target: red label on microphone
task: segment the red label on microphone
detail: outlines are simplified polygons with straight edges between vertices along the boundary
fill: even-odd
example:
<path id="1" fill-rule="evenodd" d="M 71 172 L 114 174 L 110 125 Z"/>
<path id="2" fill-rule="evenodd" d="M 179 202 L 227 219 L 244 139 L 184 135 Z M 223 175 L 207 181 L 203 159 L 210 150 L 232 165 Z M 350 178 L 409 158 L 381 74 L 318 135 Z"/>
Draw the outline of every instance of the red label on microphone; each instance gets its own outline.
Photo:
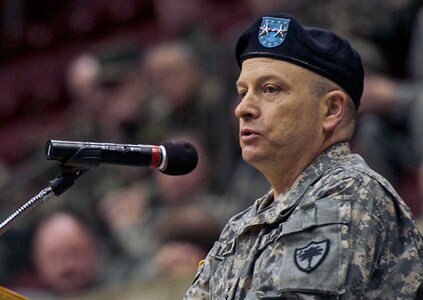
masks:
<path id="1" fill-rule="evenodd" d="M 161 152 L 159 146 L 153 145 L 152 148 L 152 155 L 151 162 L 149 167 L 152 168 L 157 168 L 160 166 L 161 160 Z"/>

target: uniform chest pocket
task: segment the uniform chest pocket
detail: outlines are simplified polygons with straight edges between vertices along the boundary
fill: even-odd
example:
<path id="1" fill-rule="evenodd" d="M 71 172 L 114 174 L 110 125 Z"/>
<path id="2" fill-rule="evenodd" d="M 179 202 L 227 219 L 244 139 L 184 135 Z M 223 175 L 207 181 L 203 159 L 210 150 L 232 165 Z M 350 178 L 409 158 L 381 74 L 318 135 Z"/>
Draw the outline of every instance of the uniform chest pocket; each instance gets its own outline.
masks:
<path id="1" fill-rule="evenodd" d="M 228 288 L 234 286 L 234 281 L 237 279 L 229 276 L 231 270 L 233 266 L 234 261 L 235 241 L 233 240 L 222 242 L 216 242 L 212 250 L 209 254 L 210 258 L 210 288 L 212 299 L 217 299 L 218 295 L 224 295 L 228 293 Z"/>
<path id="2" fill-rule="evenodd" d="M 349 254 L 348 235 L 348 225 L 350 221 L 350 198 L 344 196 L 338 198 L 334 197 L 322 199 L 297 207 L 289 219 L 284 223 L 276 239 L 266 247 L 267 254 L 263 254 L 261 265 L 273 270 L 271 274 L 273 285 L 277 282 L 278 296 L 294 291 L 326 295 L 338 295 L 344 292 L 343 287 L 346 278 Z M 273 257 L 266 258 L 265 256 L 277 252 L 283 252 L 277 258 Z M 261 281 L 260 285 L 268 288 L 268 284 Z M 274 252 L 275 248 L 282 249 Z"/>

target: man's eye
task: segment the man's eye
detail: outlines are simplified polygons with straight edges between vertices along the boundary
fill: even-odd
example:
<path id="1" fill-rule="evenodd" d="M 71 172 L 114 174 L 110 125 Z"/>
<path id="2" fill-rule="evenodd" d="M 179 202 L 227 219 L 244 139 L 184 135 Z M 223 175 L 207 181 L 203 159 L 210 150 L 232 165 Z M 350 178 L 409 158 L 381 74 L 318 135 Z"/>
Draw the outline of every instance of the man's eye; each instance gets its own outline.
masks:
<path id="1" fill-rule="evenodd" d="M 240 100 L 244 98 L 247 92 L 245 91 L 239 91 L 238 94 L 238 99 L 240 99 Z"/>
<path id="2" fill-rule="evenodd" d="M 266 85 L 263 90 L 264 93 L 274 93 L 279 91 L 279 89 L 275 86 L 270 85 Z"/>

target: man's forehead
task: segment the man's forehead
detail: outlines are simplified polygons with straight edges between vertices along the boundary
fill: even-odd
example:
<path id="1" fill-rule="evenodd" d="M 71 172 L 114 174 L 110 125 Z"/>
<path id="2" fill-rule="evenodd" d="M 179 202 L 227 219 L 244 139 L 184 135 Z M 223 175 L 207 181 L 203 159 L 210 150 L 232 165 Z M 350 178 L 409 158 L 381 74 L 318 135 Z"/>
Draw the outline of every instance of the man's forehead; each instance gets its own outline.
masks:
<path id="1" fill-rule="evenodd" d="M 258 79 L 263 78 L 278 78 L 287 80 L 304 79 L 310 78 L 318 75 L 300 66 L 293 64 L 289 62 L 271 58 L 261 57 L 257 57 L 255 58 L 251 58 L 243 61 L 241 69 L 239 75 L 237 83 L 238 85 L 246 77 Z"/>

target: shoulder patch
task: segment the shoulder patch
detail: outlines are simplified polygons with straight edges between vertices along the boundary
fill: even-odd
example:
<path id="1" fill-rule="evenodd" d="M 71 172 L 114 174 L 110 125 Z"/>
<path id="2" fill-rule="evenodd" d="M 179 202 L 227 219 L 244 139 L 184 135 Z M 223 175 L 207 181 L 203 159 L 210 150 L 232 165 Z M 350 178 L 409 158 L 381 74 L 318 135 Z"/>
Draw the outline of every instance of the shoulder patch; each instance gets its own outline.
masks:
<path id="1" fill-rule="evenodd" d="M 296 265 L 301 271 L 309 273 L 316 269 L 321 263 L 324 259 L 329 251 L 330 243 L 329 239 L 318 242 L 311 241 L 306 247 L 300 248 L 296 248 L 294 254 L 294 261 Z"/>

